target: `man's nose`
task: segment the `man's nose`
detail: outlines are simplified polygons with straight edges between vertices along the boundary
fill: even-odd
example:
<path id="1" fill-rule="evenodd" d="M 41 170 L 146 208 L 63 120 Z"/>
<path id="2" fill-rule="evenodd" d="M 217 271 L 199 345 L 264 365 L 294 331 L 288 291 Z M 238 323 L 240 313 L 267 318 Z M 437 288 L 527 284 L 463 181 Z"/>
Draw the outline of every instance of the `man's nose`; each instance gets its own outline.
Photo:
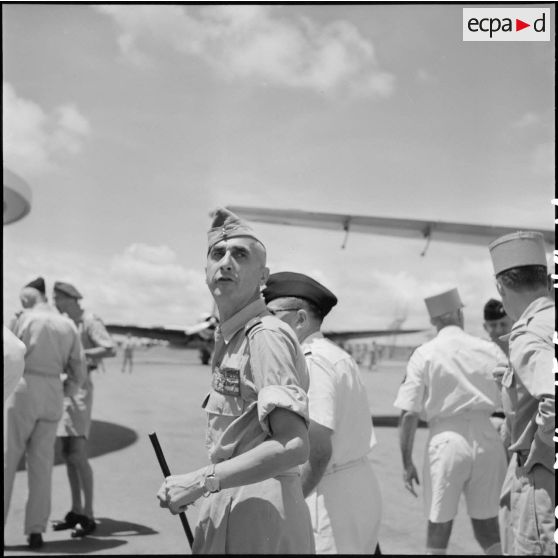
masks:
<path id="1" fill-rule="evenodd" d="M 227 270 L 231 270 L 233 266 L 232 259 L 230 252 L 227 251 L 221 260 L 220 265 L 220 267 Z"/>

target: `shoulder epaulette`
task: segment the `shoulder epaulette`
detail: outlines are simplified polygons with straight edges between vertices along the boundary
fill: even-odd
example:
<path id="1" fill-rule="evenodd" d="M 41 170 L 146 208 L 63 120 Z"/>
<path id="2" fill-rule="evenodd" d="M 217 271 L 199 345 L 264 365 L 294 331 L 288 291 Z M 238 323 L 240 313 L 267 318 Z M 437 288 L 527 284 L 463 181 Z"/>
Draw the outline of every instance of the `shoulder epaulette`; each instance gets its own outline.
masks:
<path id="1" fill-rule="evenodd" d="M 246 335 L 248 335 L 253 328 L 258 325 L 262 323 L 262 321 L 260 317 L 256 317 L 248 321 L 244 328 L 245 334 Z"/>

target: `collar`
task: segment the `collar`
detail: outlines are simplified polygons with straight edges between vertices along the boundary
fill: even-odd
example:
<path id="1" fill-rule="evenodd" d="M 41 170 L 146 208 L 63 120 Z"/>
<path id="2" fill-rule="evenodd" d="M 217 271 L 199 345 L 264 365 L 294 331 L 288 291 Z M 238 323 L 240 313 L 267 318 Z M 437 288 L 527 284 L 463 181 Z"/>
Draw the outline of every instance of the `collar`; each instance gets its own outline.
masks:
<path id="1" fill-rule="evenodd" d="M 305 349 L 309 347 L 312 343 L 315 340 L 324 338 L 323 334 L 319 330 L 315 332 L 306 337 L 301 344 L 303 349 Z"/>
<path id="2" fill-rule="evenodd" d="M 554 307 L 554 303 L 548 296 L 543 296 L 536 299 L 529 304 L 520 317 L 514 324 L 512 327 L 512 331 L 525 325 L 536 314 L 545 309 Z"/>
<path id="3" fill-rule="evenodd" d="M 437 333 L 437 337 L 444 337 L 453 336 L 461 334 L 464 330 L 460 327 L 455 325 L 449 325 L 444 327 Z"/>
<path id="4" fill-rule="evenodd" d="M 246 325 L 248 321 L 263 314 L 267 313 L 267 309 L 263 297 L 260 295 L 257 299 L 253 301 L 239 311 L 224 322 L 217 328 L 221 333 L 226 344 L 228 344 L 237 332 Z"/>

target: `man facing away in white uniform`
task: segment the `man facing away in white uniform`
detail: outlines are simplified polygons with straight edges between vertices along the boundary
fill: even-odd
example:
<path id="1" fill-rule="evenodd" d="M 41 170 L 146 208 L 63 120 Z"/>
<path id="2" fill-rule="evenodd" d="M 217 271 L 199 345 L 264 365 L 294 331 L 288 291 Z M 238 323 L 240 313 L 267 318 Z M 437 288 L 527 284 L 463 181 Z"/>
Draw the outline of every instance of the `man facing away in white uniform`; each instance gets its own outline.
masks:
<path id="1" fill-rule="evenodd" d="M 24 373 L 14 392 L 6 402 L 6 416 L 4 446 L 4 523 L 7 518 L 16 470 L 22 455 L 26 454 L 29 492 L 25 513 L 25 530 L 30 548 L 39 548 L 43 545 L 42 534 L 45 530 L 51 508 L 51 476 L 54 463 L 54 447 L 58 422 L 62 416 L 64 395 L 73 395 L 85 379 L 85 361 L 77 327 L 67 318 L 62 316 L 46 302 L 44 294 L 44 282 L 41 278 L 33 287 L 26 286 L 28 296 L 34 303 L 19 315 L 13 325 L 13 332 L 26 346 Z M 67 373 L 67 380 L 62 381 L 62 373 Z"/>
<path id="2" fill-rule="evenodd" d="M 310 511 L 317 554 L 372 554 L 376 548 L 381 517 L 382 502 L 378 483 L 367 456 L 375 440 L 368 399 L 357 365 L 350 355 L 323 336 L 320 330 L 323 319 L 337 302 L 335 295 L 325 287 L 306 275 L 290 272 L 271 274 L 263 293 L 269 311 L 291 326 L 303 348 L 310 376 L 309 401 L 310 426 L 309 430 L 310 446 L 309 460 L 302 466 L 302 489 Z"/>
<path id="3" fill-rule="evenodd" d="M 428 422 L 430 431 L 426 450 L 423 476 L 425 512 L 428 518 L 427 535 L 427 554 L 445 554 L 448 544 L 461 493 L 464 493 L 475 536 L 486 554 L 501 554 L 498 526 L 499 496 L 506 469 L 505 451 L 499 435 L 490 422 L 490 416 L 500 405 L 499 393 L 492 372 L 502 361 L 501 351 L 492 342 L 471 336 L 463 331 L 463 305 L 456 288 L 425 299 L 431 322 L 438 330 L 437 336 L 415 350 L 408 363 L 406 376 L 400 388 L 394 405 L 402 410 L 400 429 L 400 439 L 406 488 L 416 496 L 413 481 L 420 482 L 412 458 L 412 451 L 416 429 L 420 417 Z"/>

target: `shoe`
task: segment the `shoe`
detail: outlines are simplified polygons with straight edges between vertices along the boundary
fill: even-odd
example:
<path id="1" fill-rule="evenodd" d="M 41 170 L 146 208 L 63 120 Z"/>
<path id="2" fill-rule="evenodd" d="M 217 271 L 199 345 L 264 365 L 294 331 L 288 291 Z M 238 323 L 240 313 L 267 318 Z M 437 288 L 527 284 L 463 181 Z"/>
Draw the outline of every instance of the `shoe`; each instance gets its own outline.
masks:
<path id="1" fill-rule="evenodd" d="M 64 520 L 56 520 L 52 522 L 54 531 L 58 531 L 63 530 L 74 528 L 79 522 L 81 518 L 86 517 L 71 511 L 65 515 Z"/>
<path id="2" fill-rule="evenodd" d="M 95 520 L 86 516 L 80 516 L 79 522 L 74 529 L 71 534 L 72 538 L 76 538 L 83 537 L 90 534 L 94 532 L 96 528 L 96 524 Z"/>
<path id="3" fill-rule="evenodd" d="M 30 533 L 27 539 L 29 548 L 33 549 L 37 549 L 42 547 L 43 545 L 42 533 Z"/>

